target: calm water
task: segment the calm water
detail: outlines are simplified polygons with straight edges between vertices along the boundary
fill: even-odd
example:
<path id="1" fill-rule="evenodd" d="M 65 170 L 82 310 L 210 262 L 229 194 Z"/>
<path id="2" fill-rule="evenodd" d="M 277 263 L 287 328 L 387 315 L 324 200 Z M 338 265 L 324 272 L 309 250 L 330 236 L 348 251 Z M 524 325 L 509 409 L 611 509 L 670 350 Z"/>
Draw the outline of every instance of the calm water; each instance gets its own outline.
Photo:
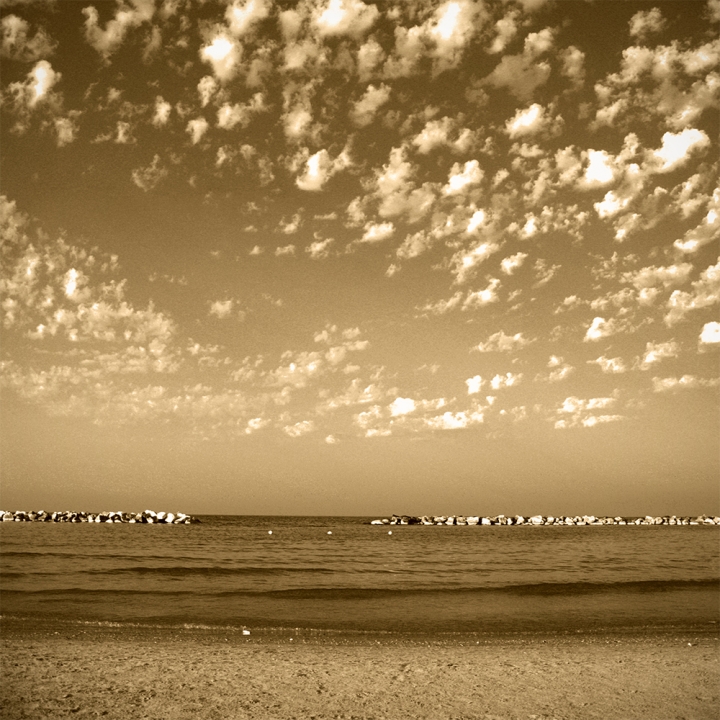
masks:
<path id="1" fill-rule="evenodd" d="M 383 631 L 416 633 L 541 631 L 657 627 L 710 627 L 720 619 L 720 526 L 465 527 L 461 526 L 369 526 L 364 518 L 211 517 L 196 525 L 0 523 L 2 566 L 0 585 L 3 616 L 136 624 L 198 625 L 331 631 Z"/>

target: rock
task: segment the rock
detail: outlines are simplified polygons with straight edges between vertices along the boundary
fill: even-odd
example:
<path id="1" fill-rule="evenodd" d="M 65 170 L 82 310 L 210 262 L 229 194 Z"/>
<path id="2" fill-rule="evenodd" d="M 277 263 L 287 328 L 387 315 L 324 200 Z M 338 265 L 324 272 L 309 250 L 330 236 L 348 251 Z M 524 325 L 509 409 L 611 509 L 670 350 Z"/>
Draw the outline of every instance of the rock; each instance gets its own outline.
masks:
<path id="1" fill-rule="evenodd" d="M 529 522 L 534 525 L 539 525 L 543 524 L 543 518 L 541 515 L 537 515 L 529 518 Z"/>

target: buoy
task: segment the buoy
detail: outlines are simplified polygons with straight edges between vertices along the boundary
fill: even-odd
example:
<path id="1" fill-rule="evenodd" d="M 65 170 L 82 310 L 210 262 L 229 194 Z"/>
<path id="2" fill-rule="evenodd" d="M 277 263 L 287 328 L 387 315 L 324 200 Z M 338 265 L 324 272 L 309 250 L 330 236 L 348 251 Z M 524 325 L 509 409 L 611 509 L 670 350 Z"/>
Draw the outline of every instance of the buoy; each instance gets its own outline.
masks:
<path id="1" fill-rule="evenodd" d="M 271 535 L 273 534 L 272 530 L 270 530 L 269 529 L 268 534 Z"/>
<path id="2" fill-rule="evenodd" d="M 392 531 L 388 531 L 388 535 L 392 535 Z"/>
<path id="3" fill-rule="evenodd" d="M 328 531 L 327 533 L 328 535 L 332 535 L 332 531 Z"/>

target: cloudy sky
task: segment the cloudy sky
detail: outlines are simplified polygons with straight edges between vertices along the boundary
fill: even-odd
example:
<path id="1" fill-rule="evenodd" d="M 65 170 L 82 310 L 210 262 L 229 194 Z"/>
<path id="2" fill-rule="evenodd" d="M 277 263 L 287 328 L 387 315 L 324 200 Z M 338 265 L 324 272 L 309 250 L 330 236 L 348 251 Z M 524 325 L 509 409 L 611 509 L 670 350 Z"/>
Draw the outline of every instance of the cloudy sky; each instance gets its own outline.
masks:
<path id="1" fill-rule="evenodd" d="M 720 1 L 415 0 L 371 3 L 360 0 L 130 0 L 123 2 L 5 0 L 2 4 L 2 401 L 3 505 L 10 509 L 179 509 L 187 512 L 313 514 L 464 513 L 718 513 L 719 232 L 718 135 Z"/>

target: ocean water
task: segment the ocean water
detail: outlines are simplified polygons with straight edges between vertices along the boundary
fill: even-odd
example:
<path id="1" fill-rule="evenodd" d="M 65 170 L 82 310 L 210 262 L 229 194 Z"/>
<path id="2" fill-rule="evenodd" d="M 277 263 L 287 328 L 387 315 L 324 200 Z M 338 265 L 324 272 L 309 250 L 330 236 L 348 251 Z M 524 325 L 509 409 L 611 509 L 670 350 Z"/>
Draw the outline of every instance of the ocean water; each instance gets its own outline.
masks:
<path id="1" fill-rule="evenodd" d="M 587 526 L 583 527 L 371 526 L 368 518 L 205 516 L 198 525 L 0 523 L 0 612 L 6 617 L 81 623 L 218 627 L 278 632 L 401 633 L 497 633 L 668 628 L 714 628 L 720 620 L 720 526 Z"/>

